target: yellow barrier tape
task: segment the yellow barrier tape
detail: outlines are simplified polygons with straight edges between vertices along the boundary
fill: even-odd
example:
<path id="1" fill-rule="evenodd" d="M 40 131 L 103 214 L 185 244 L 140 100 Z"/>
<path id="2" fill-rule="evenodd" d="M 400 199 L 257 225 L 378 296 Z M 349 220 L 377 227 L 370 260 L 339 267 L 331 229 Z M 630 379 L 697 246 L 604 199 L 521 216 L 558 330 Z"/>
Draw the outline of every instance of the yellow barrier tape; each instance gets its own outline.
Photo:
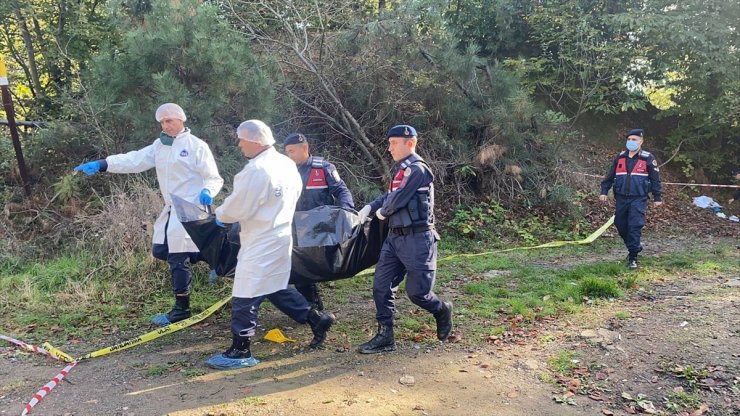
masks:
<path id="1" fill-rule="evenodd" d="M 231 295 L 229 295 L 202 312 L 187 319 L 174 323 L 131 339 L 127 340 L 115 345 L 92 352 L 84 356 L 76 361 L 98 357 L 127 349 L 188 327 L 203 320 L 225 305 L 231 299 Z"/>
<path id="2" fill-rule="evenodd" d="M 485 256 L 493 254 L 513 251 L 518 250 L 527 250 L 543 248 L 559 247 L 567 245 L 579 245 L 590 244 L 603 234 L 613 223 L 615 218 L 613 215 L 608 221 L 590 235 L 582 240 L 566 241 L 554 241 L 534 246 L 508 248 L 479 253 L 473 253 L 452 255 L 439 260 L 441 262 L 451 260 L 459 257 L 463 258 Z"/>
<path id="3" fill-rule="evenodd" d="M 232 296 L 227 296 L 202 312 L 187 319 L 169 325 L 109 347 L 92 352 L 82 357 L 76 361 L 98 357 L 130 348 L 188 327 L 205 319 L 223 306 L 230 300 Z M 571 241 L 554 241 L 535 246 L 510 248 L 478 253 L 452 255 L 439 260 L 441 262 L 460 257 L 464 258 L 482 256 L 518 250 L 527 250 L 543 248 L 559 247 L 567 245 L 577 245 L 590 244 L 603 234 L 614 222 L 614 215 L 609 220 L 593 233 L 584 239 Z M 57 349 L 47 342 L 43 345 L 50 355 L 67 362 L 75 361 L 72 357 Z M 276 342 L 293 341 L 282 334 L 277 328 L 267 333 L 266 339 Z"/>
<path id="4" fill-rule="evenodd" d="M 74 361 L 72 357 L 60 350 L 52 346 L 49 342 L 45 342 L 42 346 L 50 355 L 59 360 L 65 362 L 70 363 Z"/>

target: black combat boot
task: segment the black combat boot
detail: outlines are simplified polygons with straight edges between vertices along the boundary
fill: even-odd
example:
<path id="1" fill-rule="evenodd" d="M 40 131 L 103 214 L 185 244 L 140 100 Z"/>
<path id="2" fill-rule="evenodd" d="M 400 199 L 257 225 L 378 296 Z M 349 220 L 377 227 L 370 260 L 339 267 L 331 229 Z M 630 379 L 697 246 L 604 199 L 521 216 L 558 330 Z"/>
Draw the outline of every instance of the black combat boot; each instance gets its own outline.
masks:
<path id="1" fill-rule="evenodd" d="M 234 335 L 231 347 L 222 355 L 225 357 L 231 359 L 243 359 L 251 357 L 250 342 L 250 337 L 241 337 Z"/>
<path id="2" fill-rule="evenodd" d="M 453 326 L 452 314 L 453 312 L 453 307 L 452 303 L 448 301 L 443 303 L 443 308 L 434 314 L 435 319 L 437 328 L 437 336 L 439 340 L 444 341 L 448 339 L 451 334 Z"/>
<path id="3" fill-rule="evenodd" d="M 309 312 L 307 321 L 311 328 L 314 335 L 313 339 L 309 343 L 309 348 L 319 348 L 325 339 L 328 331 L 335 321 L 335 318 L 333 314 L 319 311 L 314 308 L 312 308 Z"/>
<path id="4" fill-rule="evenodd" d="M 298 291 L 307 301 L 310 305 L 318 311 L 324 311 L 324 306 L 320 294 L 319 290 L 318 283 L 313 282 L 306 284 L 296 284 L 295 287 Z"/>
<path id="5" fill-rule="evenodd" d="M 370 340 L 359 347 L 358 352 L 364 354 L 371 354 L 383 352 L 394 351 L 396 350 L 395 340 L 394 339 L 393 326 L 389 325 L 383 325 L 379 323 L 378 326 L 378 333 Z"/>

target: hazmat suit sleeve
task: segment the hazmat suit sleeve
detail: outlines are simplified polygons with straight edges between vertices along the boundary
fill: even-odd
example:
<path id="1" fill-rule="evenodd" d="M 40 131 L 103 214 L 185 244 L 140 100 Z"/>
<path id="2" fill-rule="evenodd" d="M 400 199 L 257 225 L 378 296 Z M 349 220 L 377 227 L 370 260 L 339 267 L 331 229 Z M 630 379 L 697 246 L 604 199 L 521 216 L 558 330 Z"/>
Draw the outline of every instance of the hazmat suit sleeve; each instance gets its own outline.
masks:
<path id="1" fill-rule="evenodd" d="M 220 175 L 213 155 L 209 147 L 206 146 L 202 148 L 197 167 L 199 173 L 203 181 L 203 187 L 209 190 L 211 196 L 215 197 L 222 188 L 224 181 Z"/>
<path id="2" fill-rule="evenodd" d="M 264 177 L 263 173 L 255 171 L 249 169 L 245 169 L 234 177 L 234 185 L 232 193 L 227 197 L 223 204 L 216 209 L 215 213 L 217 218 L 224 223 L 234 223 L 249 220 L 267 200 L 269 192 L 269 179 Z"/>
<path id="3" fill-rule="evenodd" d="M 107 163 L 107 172 L 114 173 L 140 173 L 155 167 L 155 145 L 152 144 L 139 150 L 133 151 L 123 154 L 113 155 L 109 156 L 105 159 Z"/>

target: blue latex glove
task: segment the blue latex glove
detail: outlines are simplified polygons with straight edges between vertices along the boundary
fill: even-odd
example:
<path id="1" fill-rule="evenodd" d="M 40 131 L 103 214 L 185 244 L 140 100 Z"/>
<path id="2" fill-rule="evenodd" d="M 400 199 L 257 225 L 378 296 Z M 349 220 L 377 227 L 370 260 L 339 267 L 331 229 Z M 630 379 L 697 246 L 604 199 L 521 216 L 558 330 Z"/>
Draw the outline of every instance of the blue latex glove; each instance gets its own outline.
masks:
<path id="1" fill-rule="evenodd" d="M 100 170 L 101 166 L 99 161 L 93 161 L 85 163 L 84 163 L 74 168 L 74 171 L 81 171 L 90 176 L 94 174 Z"/>
<path id="2" fill-rule="evenodd" d="M 222 222 L 217 218 L 214 219 L 214 220 L 217 226 L 224 228 L 225 228 L 225 224 Z"/>
<path id="3" fill-rule="evenodd" d="M 208 189 L 205 188 L 201 190 L 199 197 L 200 204 L 205 205 L 210 205 L 213 203 L 213 199 Z"/>

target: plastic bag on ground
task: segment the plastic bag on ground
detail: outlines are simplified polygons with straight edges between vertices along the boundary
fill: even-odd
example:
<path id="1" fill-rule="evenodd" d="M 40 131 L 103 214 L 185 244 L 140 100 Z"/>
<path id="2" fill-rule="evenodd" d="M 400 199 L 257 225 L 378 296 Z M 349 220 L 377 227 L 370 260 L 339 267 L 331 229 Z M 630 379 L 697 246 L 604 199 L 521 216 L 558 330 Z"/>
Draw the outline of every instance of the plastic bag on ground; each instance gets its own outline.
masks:
<path id="1" fill-rule="evenodd" d="M 698 197 L 694 197 L 693 200 L 693 204 L 698 207 L 701 208 L 709 208 L 722 207 L 710 197 L 706 196 L 700 196 Z"/>

